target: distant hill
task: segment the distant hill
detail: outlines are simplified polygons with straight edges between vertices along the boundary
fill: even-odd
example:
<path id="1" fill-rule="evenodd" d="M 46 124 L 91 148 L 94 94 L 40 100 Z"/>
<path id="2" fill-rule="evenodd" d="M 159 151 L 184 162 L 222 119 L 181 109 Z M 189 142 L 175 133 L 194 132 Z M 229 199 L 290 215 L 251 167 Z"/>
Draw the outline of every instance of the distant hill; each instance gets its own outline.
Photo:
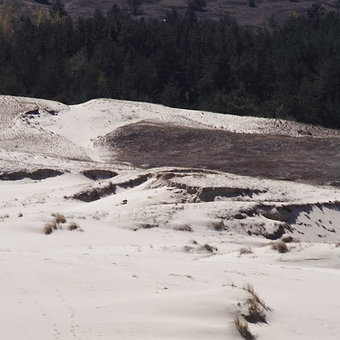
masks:
<path id="1" fill-rule="evenodd" d="M 227 13 L 235 17 L 240 24 L 252 24 L 259 25 L 273 17 L 280 22 L 290 15 L 306 15 L 308 9 L 314 2 L 310 0 L 237 0 L 209 0 L 206 7 L 196 13 L 199 18 L 210 19 L 217 20 Z M 68 12 L 73 17 L 86 16 L 90 16 L 97 8 L 105 12 L 114 5 L 128 8 L 128 0 L 65 0 L 63 1 Z M 175 7 L 180 13 L 186 11 L 188 7 L 186 3 L 190 0 L 142 0 L 137 17 L 149 17 L 159 19 L 163 18 L 168 11 Z M 17 4 L 17 13 L 30 11 L 34 12 L 42 8 L 47 8 L 53 0 L 1 0 L 0 4 L 8 2 L 12 4 Z M 326 11 L 340 11 L 336 4 L 340 0 L 323 0 L 316 3 L 323 5 Z M 21 10 L 18 9 L 21 5 Z"/>

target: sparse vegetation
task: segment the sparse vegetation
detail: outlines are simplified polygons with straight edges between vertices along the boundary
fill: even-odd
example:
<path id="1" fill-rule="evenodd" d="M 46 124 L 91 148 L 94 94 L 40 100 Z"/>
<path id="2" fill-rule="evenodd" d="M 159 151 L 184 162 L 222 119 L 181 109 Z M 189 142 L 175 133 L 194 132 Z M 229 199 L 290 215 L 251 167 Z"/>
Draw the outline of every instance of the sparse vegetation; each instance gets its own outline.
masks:
<path id="1" fill-rule="evenodd" d="M 202 247 L 202 250 L 208 251 L 209 253 L 213 253 L 219 250 L 215 247 L 208 244 L 204 244 Z"/>
<path id="2" fill-rule="evenodd" d="M 57 230 L 58 229 L 57 222 L 56 220 L 52 220 L 48 225 L 50 225 L 53 230 Z"/>
<path id="3" fill-rule="evenodd" d="M 185 247 L 184 245 L 184 251 L 187 252 L 192 252 L 194 248 L 191 246 L 186 245 Z"/>
<path id="4" fill-rule="evenodd" d="M 287 246 L 284 242 L 280 241 L 275 241 L 277 242 L 273 242 L 271 246 L 273 250 L 275 250 L 279 252 L 280 253 L 285 253 L 289 252 L 289 250 Z"/>
<path id="5" fill-rule="evenodd" d="M 253 254 L 253 252 L 251 248 L 249 247 L 247 248 L 241 248 L 239 251 L 239 253 L 240 255 Z"/>
<path id="6" fill-rule="evenodd" d="M 253 286 L 250 284 L 242 288 L 249 293 L 257 303 L 261 305 L 265 310 L 269 311 L 272 309 L 265 304 L 263 300 L 260 299 L 258 295 L 255 291 Z"/>
<path id="7" fill-rule="evenodd" d="M 215 222 L 211 223 L 211 227 L 215 230 L 217 231 L 221 231 L 225 229 L 225 227 L 223 221 L 218 221 L 220 222 Z"/>
<path id="8" fill-rule="evenodd" d="M 66 227 L 65 224 L 67 221 L 64 215 L 55 213 L 51 215 L 55 218 L 49 222 L 45 225 L 43 229 L 43 233 L 47 235 L 53 233 L 51 232 L 55 231 L 59 229 L 62 230 L 65 228 L 71 231 L 76 230 L 82 231 L 82 230 L 76 222 L 70 222 Z"/>
<path id="9" fill-rule="evenodd" d="M 54 217 L 57 224 L 64 223 L 66 223 L 66 219 L 64 215 L 57 213 L 52 214 L 53 218 Z"/>
<path id="10" fill-rule="evenodd" d="M 282 239 L 283 242 L 286 243 L 290 243 L 294 241 L 293 237 L 290 235 L 286 235 L 288 236 L 283 236 Z"/>
<path id="11" fill-rule="evenodd" d="M 46 224 L 48 225 L 45 225 L 43 229 L 43 233 L 47 235 L 51 234 L 53 231 L 53 229 L 51 225 L 50 224 Z"/>
<path id="12" fill-rule="evenodd" d="M 296 238 L 291 236 L 292 235 L 286 235 L 288 236 L 283 236 L 281 240 L 285 243 L 299 243 L 300 241 L 300 240 Z"/>
<path id="13" fill-rule="evenodd" d="M 253 323 L 267 323 L 266 318 L 266 311 L 262 305 L 254 296 L 251 296 L 251 297 L 247 299 L 246 303 L 248 311 L 246 315 L 242 315 L 248 322 Z"/>
<path id="14" fill-rule="evenodd" d="M 199 245 L 197 241 L 193 240 L 191 242 L 195 247 L 187 245 L 183 247 L 186 252 L 193 252 L 193 251 L 201 253 L 202 251 L 211 253 L 211 254 L 219 250 L 215 247 L 209 244 Z"/>
<path id="15" fill-rule="evenodd" d="M 182 225 L 184 226 L 175 227 L 174 230 L 181 231 L 189 232 L 193 232 L 193 230 L 191 226 L 187 225 Z"/>
<path id="16" fill-rule="evenodd" d="M 68 228 L 67 226 L 68 230 L 72 230 L 71 231 L 79 229 L 79 225 L 77 223 L 73 222 L 71 222 L 68 226 Z"/>
<path id="17" fill-rule="evenodd" d="M 245 304 L 247 309 L 246 313 L 241 314 L 242 316 L 242 320 L 238 314 L 234 320 L 235 327 L 236 327 L 242 337 L 246 340 L 251 340 L 256 338 L 250 331 L 248 326 L 248 322 L 253 323 L 267 323 L 267 312 L 271 310 L 259 297 L 255 291 L 252 285 L 249 284 L 242 288 L 249 293 L 250 297 L 246 300 Z M 243 305 L 240 303 L 236 304 L 240 307 Z M 236 287 L 233 283 L 231 287 Z"/>
<path id="18" fill-rule="evenodd" d="M 246 340 L 253 340 L 257 339 L 255 337 L 250 331 L 248 327 L 248 322 L 241 320 L 237 315 L 234 320 L 234 324 L 241 336 Z"/>

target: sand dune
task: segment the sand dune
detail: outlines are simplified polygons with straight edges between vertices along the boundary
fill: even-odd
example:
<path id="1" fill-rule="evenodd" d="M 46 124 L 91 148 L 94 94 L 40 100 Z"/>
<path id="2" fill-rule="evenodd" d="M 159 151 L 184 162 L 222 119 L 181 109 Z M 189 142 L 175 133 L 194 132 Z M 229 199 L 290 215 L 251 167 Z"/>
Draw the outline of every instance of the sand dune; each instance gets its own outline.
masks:
<path id="1" fill-rule="evenodd" d="M 0 339 L 26 339 L 242 339 L 234 324 L 235 317 L 250 320 L 249 299 L 253 295 L 244 288 L 249 284 L 270 309 L 258 306 L 266 314 L 266 323 L 249 323 L 249 331 L 259 339 L 339 339 L 340 231 L 339 144 L 340 136 L 338 131 L 284 121 L 173 109 L 153 104 L 100 99 L 73 106 L 36 99 L 1 96 L 0 101 L 0 240 L 1 320 Z M 283 149 L 272 165 L 272 171 L 263 172 L 251 170 L 245 177 L 246 155 L 254 154 L 261 141 L 267 146 L 257 157 L 258 164 L 266 153 L 274 155 L 278 144 L 265 143 L 268 139 L 288 138 L 291 146 L 309 143 L 317 147 L 304 149 L 302 157 L 296 147 L 295 169 L 291 169 Z M 208 162 L 213 148 L 203 140 L 196 152 L 197 140 L 190 137 L 228 133 L 253 140 L 239 155 L 240 168 L 226 169 L 228 150 L 216 155 L 213 163 Z M 288 181 L 281 178 L 281 162 L 293 174 L 299 174 Z M 278 247 L 284 243 L 288 251 L 280 253 L 273 248 L 273 242 Z M 129 128 L 142 126 L 152 126 L 152 131 Z M 181 128 L 185 130 L 187 144 L 183 143 Z M 168 127 L 172 131 L 168 139 L 159 137 L 169 132 Z M 215 166 L 220 159 L 226 161 L 222 167 Z M 43 234 L 45 226 L 50 227 L 51 234 Z M 322 176 L 316 167 L 323 162 Z M 175 151 L 182 152 L 182 158 L 177 157 Z M 320 144 L 329 146 L 318 151 Z M 131 139 L 116 138 L 117 134 Z M 172 140 L 180 142 L 169 145 Z"/>

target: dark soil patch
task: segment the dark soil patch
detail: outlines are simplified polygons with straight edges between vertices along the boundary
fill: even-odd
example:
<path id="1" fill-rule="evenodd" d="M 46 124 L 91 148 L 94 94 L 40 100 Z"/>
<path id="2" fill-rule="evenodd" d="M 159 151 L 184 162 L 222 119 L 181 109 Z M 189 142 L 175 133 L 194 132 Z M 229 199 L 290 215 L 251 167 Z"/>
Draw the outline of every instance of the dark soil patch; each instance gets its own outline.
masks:
<path id="1" fill-rule="evenodd" d="M 282 136 L 245 134 L 234 133 L 221 130 L 201 129 L 161 125 L 145 123 L 138 123 L 125 126 L 118 129 L 102 138 L 101 142 L 107 145 L 115 151 L 116 156 L 119 161 L 127 162 L 139 167 L 145 168 L 163 166 L 173 166 L 201 168 L 224 171 L 241 175 L 258 176 L 275 179 L 309 182 L 315 184 L 328 184 L 337 181 L 340 177 L 340 138 L 322 138 L 302 137 L 298 138 Z"/>
<path id="2" fill-rule="evenodd" d="M 95 180 L 108 179 L 117 176 L 117 173 L 109 170 L 95 169 L 93 170 L 87 170 L 82 172 L 84 176 L 90 179 Z"/>
<path id="3" fill-rule="evenodd" d="M 12 181 L 17 180 L 21 180 L 25 178 L 29 178 L 33 180 L 38 180 L 47 179 L 47 178 L 59 176 L 63 174 L 63 172 L 57 170 L 51 169 L 37 169 L 39 170 L 31 171 L 32 172 L 26 171 L 19 171 L 4 173 L 0 174 L 0 180 L 8 180 Z"/>

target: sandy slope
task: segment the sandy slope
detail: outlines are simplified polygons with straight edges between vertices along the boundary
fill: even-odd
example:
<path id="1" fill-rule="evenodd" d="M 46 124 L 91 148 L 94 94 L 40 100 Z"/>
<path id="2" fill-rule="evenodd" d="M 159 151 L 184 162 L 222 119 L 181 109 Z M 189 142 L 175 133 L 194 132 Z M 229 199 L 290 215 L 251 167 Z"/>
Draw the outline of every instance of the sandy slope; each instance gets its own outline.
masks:
<path id="1" fill-rule="evenodd" d="M 95 141 L 117 128 L 134 122 L 148 121 L 192 127 L 200 127 L 256 134 L 267 133 L 296 136 L 311 134 L 316 137 L 339 136 L 338 132 L 304 125 L 257 118 L 239 117 L 173 109 L 145 103 L 134 103 L 102 99 L 71 107 L 56 103 L 24 98 L 0 97 L 0 175 L 12 175 L 19 180 L 0 180 L 0 253 L 1 339 L 212 339 L 241 339 L 233 323 L 235 316 L 247 313 L 246 300 L 250 294 L 241 288 L 249 283 L 272 310 L 267 313 L 268 323 L 249 324 L 250 330 L 260 339 L 339 339 L 340 233 L 340 190 L 336 187 L 316 186 L 300 183 L 260 179 L 207 170 L 172 168 L 137 169 L 128 165 L 105 162 L 113 156 Z M 56 212 L 63 213 L 68 221 L 50 235 L 43 234 L 42 230 Z M 289 252 L 282 255 L 271 248 L 272 238 L 291 236 L 296 242 L 288 243 Z M 83 172 L 90 169 L 116 171 L 117 176 L 95 180 L 86 177 Z M 71 232 L 66 227 L 72 220 L 82 228 Z M 59 170 L 61 175 L 49 177 L 50 170 Z M 240 248 L 251 249 L 252 253 L 240 255 Z"/>

